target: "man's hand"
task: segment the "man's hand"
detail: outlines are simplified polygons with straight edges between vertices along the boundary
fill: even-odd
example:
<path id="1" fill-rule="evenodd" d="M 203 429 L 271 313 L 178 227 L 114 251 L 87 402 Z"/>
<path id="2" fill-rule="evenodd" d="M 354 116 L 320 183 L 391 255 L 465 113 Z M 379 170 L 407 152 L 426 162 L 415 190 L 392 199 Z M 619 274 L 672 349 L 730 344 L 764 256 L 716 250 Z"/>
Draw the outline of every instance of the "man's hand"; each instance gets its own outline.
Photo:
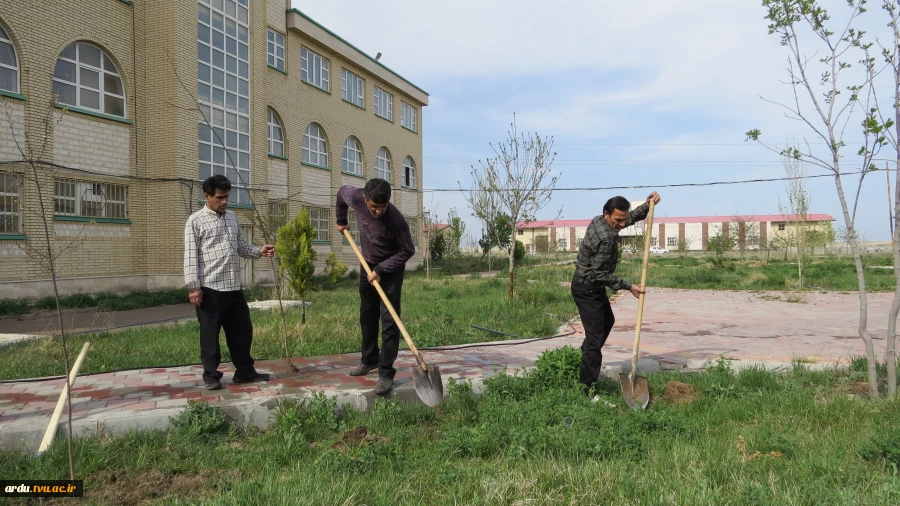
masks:
<path id="1" fill-rule="evenodd" d="M 197 307 L 201 306 L 203 296 L 201 288 L 196 290 L 191 290 L 189 293 L 189 297 L 191 304 Z"/>
<path id="2" fill-rule="evenodd" d="M 644 294 L 645 292 L 643 286 L 639 285 L 633 285 L 635 284 L 631 285 L 630 291 L 634 297 L 639 298 L 640 294 Z"/>
<path id="3" fill-rule="evenodd" d="M 342 234 L 345 230 L 349 230 L 349 226 L 336 225 L 338 232 Z"/>
<path id="4" fill-rule="evenodd" d="M 274 255 L 275 251 L 275 246 L 266 244 L 261 247 L 260 251 L 260 255 L 264 257 L 271 257 Z"/>
<path id="5" fill-rule="evenodd" d="M 658 193 L 654 191 L 647 198 L 648 205 L 651 200 L 653 200 L 654 204 L 658 204 L 661 200 L 661 198 Z"/>
<path id="6" fill-rule="evenodd" d="M 368 276 L 368 280 L 371 284 L 375 281 L 379 281 L 380 283 L 380 278 L 379 274 L 375 271 L 372 271 Z"/>

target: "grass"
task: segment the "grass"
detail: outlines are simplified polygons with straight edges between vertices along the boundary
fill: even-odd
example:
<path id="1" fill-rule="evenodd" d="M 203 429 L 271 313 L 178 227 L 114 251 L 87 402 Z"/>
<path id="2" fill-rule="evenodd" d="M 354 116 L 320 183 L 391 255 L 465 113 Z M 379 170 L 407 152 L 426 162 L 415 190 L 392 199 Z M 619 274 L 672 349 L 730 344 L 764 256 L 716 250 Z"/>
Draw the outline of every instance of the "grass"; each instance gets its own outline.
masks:
<path id="1" fill-rule="evenodd" d="M 751 258 L 741 261 L 731 258 L 724 258 L 722 267 L 716 267 L 711 257 L 689 256 L 682 257 L 670 254 L 651 257 L 648 278 L 653 286 L 671 288 L 694 289 L 759 290 L 781 291 L 801 289 L 798 285 L 797 264 L 789 261 L 771 259 L 766 266 L 764 259 Z M 835 291 L 856 291 L 858 287 L 855 268 L 851 258 L 831 257 L 815 257 L 808 264 L 802 289 L 812 289 Z M 893 271 L 889 269 L 864 269 L 868 290 L 874 292 L 893 291 L 896 285 Z M 631 280 L 640 280 L 642 258 L 638 255 L 624 255 L 619 264 L 616 274 Z M 892 259 L 885 255 L 864 257 L 864 265 L 892 265 Z"/>
<path id="2" fill-rule="evenodd" d="M 544 355 L 534 371 L 516 376 L 501 374 L 487 381 L 485 393 L 477 400 L 465 383 L 451 386 L 447 403 L 436 409 L 379 400 L 371 413 L 333 413 L 333 402 L 319 396 L 306 404 L 282 403 L 273 422 L 266 430 L 233 427 L 216 407 L 195 403 L 175 419 L 172 430 L 140 432 L 114 437 L 97 437 L 75 440 L 76 470 L 88 489 L 83 504 L 131 504 L 219 505 L 242 504 L 293 505 L 471 504 L 538 505 L 577 504 L 687 505 L 834 504 L 882 505 L 900 503 L 900 432 L 894 422 L 900 418 L 900 398 L 869 401 L 847 394 L 856 370 L 812 372 L 799 365 L 781 376 L 753 368 L 734 375 L 725 362 L 696 375 L 665 372 L 649 376 L 654 401 L 646 412 L 633 412 L 624 405 L 617 384 L 606 380 L 595 390 L 602 402 L 592 403 L 576 383 L 579 350 L 565 348 Z M 0 470 L 13 479 L 62 479 L 67 473 L 64 441 L 59 441 L 39 459 L 15 452 L 0 452 Z M 686 383 L 698 394 L 695 403 L 672 405 L 660 396 L 671 380 Z"/>
<path id="3" fill-rule="evenodd" d="M 554 336 L 560 326 L 578 313 L 568 289 L 556 282 L 560 274 L 554 270 L 522 268 L 516 299 L 510 301 L 506 298 L 506 279 L 459 279 L 441 276 L 426 279 L 422 273 L 410 273 L 405 279 L 401 317 L 418 347 L 471 343 L 497 340 L 497 335 L 471 328 L 473 324 L 524 337 Z M 199 326 L 195 320 L 171 325 L 125 329 L 121 331 L 69 336 L 70 350 L 79 350 L 85 340 L 91 340 L 92 347 L 82 367 L 82 373 L 197 363 Z M 359 351 L 360 344 L 358 316 L 359 297 L 354 276 L 333 285 L 328 283 L 308 297 L 312 304 L 308 309 L 307 324 L 303 326 L 303 340 L 299 340 L 300 326 L 300 309 L 288 309 L 289 348 L 292 356 L 316 356 Z M 64 375 L 62 352 L 57 339 L 46 338 L 14 343 L 0 348 L 0 379 L 12 379 Z M 253 353 L 256 359 L 282 358 L 283 350 L 280 317 L 277 310 L 263 311 L 252 310 L 254 329 Z M 231 360 L 226 347 L 222 346 L 223 361 Z"/>

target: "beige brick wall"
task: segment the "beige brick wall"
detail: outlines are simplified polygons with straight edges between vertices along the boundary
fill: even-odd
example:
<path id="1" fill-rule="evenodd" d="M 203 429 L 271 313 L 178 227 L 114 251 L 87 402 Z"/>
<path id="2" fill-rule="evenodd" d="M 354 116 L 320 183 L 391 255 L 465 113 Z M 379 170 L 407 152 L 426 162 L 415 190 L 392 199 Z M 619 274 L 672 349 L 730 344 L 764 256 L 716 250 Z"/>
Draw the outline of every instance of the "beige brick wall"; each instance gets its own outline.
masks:
<path id="1" fill-rule="evenodd" d="M 288 194 L 287 191 L 287 162 L 279 159 L 269 158 L 268 161 L 269 199 L 286 199 Z"/>
<path id="2" fill-rule="evenodd" d="M 286 21 L 285 12 L 289 6 L 289 0 L 267 0 L 267 16 L 266 20 L 268 25 L 269 26 L 284 34 L 286 30 L 285 19 Z"/>
<path id="3" fill-rule="evenodd" d="M 61 111 L 54 114 L 56 119 L 53 131 L 53 159 L 55 163 L 76 169 L 108 175 L 127 176 L 131 173 L 129 143 L 130 125 L 108 122 L 100 122 L 82 115 L 66 114 Z"/>
<path id="4" fill-rule="evenodd" d="M 4 97 L 0 97 L 0 160 L 20 160 L 22 157 L 18 146 L 24 147 L 24 125 L 25 109 L 24 105 L 21 101 Z"/>

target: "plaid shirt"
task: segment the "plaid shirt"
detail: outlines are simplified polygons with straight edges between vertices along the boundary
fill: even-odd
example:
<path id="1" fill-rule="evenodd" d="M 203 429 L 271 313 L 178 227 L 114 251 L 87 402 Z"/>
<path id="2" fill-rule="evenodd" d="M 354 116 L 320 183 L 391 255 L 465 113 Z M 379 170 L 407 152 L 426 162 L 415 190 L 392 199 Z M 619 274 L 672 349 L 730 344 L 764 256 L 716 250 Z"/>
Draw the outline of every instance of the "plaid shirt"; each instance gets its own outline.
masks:
<path id="1" fill-rule="evenodd" d="M 194 213 L 187 220 L 184 232 L 184 273 L 186 288 L 194 290 L 204 287 L 219 291 L 235 291 L 241 289 L 240 257 L 256 259 L 260 257 L 260 247 L 247 244 L 242 240 L 239 222 L 233 212 L 226 210 L 223 216 L 205 206 L 200 210 Z"/>
<path id="2" fill-rule="evenodd" d="M 614 275 L 618 260 L 618 248 L 619 236 L 608 224 L 602 215 L 594 218 L 588 228 L 576 258 L 576 275 L 580 276 L 593 282 L 600 283 L 615 290 L 627 290 L 631 289 L 631 284 L 621 278 Z M 625 227 L 630 226 L 646 217 L 649 211 L 649 205 L 645 203 L 630 212 Z"/>

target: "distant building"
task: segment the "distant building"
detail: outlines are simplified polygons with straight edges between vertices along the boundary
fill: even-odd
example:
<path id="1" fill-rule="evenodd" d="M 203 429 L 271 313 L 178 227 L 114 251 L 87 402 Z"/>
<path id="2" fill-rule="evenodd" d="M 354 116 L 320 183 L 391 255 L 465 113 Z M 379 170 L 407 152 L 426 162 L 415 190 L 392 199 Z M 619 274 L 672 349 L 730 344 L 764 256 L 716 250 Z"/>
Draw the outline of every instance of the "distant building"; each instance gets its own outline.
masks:
<path id="1" fill-rule="evenodd" d="M 776 237 L 789 235 L 792 229 L 801 219 L 798 215 L 771 215 L 723 216 L 654 217 L 652 236 L 652 244 L 671 249 L 677 248 L 679 239 L 685 241 L 687 251 L 707 251 L 709 239 L 718 235 L 734 237 L 738 220 L 749 224 L 747 243 L 748 249 L 757 249 L 765 246 Z M 577 251 L 591 221 L 590 219 L 571 220 L 561 219 L 546 221 L 520 222 L 517 226 L 516 238 L 524 243 L 528 253 L 538 253 L 550 251 Z M 835 219 L 827 214 L 808 214 L 806 218 L 807 226 L 814 230 L 826 228 Z M 644 234 L 644 222 L 640 222 L 635 225 L 622 230 L 619 235 L 624 239 Z"/>

